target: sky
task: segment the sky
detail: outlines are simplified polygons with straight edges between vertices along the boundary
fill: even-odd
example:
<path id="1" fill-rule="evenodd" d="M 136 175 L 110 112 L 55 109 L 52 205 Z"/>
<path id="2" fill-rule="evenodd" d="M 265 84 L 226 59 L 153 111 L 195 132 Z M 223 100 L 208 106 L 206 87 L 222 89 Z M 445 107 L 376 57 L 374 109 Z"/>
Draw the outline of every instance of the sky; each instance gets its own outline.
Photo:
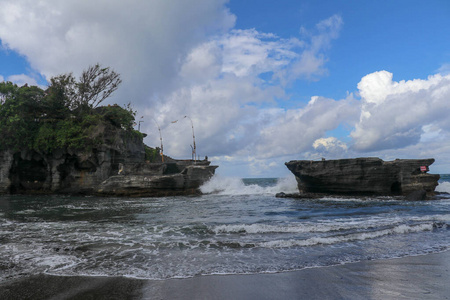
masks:
<path id="1" fill-rule="evenodd" d="M 191 158 L 194 134 L 198 157 L 206 156 L 218 167 L 216 173 L 222 176 L 247 177 L 286 177 L 289 173 L 284 163 L 291 160 L 307 160 L 361 157 L 379 157 L 385 160 L 400 158 L 435 158 L 436 162 L 431 166 L 431 173 L 450 173 L 450 2 L 446 0 L 417 1 L 413 0 L 380 1 L 340 0 L 319 1 L 285 0 L 151 0 L 102 0 L 90 1 L 68 0 L 0 0 L 0 80 L 46 87 L 51 77 L 72 72 L 76 77 L 89 66 L 98 63 L 119 73 L 123 81 L 118 90 L 104 104 L 131 104 L 136 111 L 141 131 L 147 134 L 145 144 L 154 147 L 160 146 L 159 125 L 163 141 L 164 154 L 177 158 Z"/>

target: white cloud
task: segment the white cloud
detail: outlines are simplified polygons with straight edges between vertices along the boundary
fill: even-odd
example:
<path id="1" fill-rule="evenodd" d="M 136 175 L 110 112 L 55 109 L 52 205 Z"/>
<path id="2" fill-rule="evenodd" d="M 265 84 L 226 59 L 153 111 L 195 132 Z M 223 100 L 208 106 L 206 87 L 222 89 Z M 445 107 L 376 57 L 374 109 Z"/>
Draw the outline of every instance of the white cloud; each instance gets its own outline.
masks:
<path id="1" fill-rule="evenodd" d="M 208 36 L 226 31 L 233 26 L 235 18 L 225 7 L 226 0 L 213 1 L 207 0 L 194 0 L 187 2 L 183 0 L 129 1 L 114 0 L 108 1 L 78 1 L 74 0 L 58 1 L 0 0 L 0 37 L 4 45 L 27 57 L 32 67 L 40 72 L 48 78 L 62 73 L 71 72 L 78 74 L 88 66 L 98 62 L 105 66 L 110 66 L 122 75 L 123 85 L 117 92 L 114 100 L 121 102 L 131 102 L 142 105 L 151 94 L 169 91 L 179 70 L 179 63 L 192 48 L 206 40 Z"/>
<path id="2" fill-rule="evenodd" d="M 309 38 L 310 42 L 304 45 L 304 51 L 286 68 L 278 73 L 277 75 L 283 83 L 287 84 L 297 79 L 316 80 L 328 72 L 324 66 L 327 61 L 327 57 L 324 53 L 330 46 L 332 40 L 338 37 L 343 24 L 342 18 L 338 15 L 333 15 L 333 16 L 318 23 L 316 27 L 315 31 L 310 31 L 302 27 L 301 32 L 304 36 Z"/>
<path id="3" fill-rule="evenodd" d="M 326 138 L 321 138 L 314 141 L 313 146 L 314 149 L 318 149 L 322 148 L 326 150 L 328 150 L 335 147 L 340 148 L 344 150 L 347 150 L 347 148 L 346 144 L 338 140 L 337 138 L 333 137 L 330 137 Z"/>
<path id="4" fill-rule="evenodd" d="M 393 81 L 393 74 L 386 71 L 378 71 L 364 76 L 358 84 L 358 88 L 363 101 L 366 103 L 372 103 L 377 105 L 381 104 L 386 100 L 388 96 L 405 94 L 406 93 L 416 93 L 422 90 L 427 90 L 436 85 L 441 80 L 441 76 L 432 76 L 425 80 L 415 79 L 417 80 L 403 81 L 397 82 Z"/>
<path id="5" fill-rule="evenodd" d="M 444 64 L 438 69 L 438 73 L 440 73 L 442 75 L 449 75 L 450 73 L 450 63 L 446 63 Z"/>
<path id="6" fill-rule="evenodd" d="M 222 37 L 217 41 L 218 45 L 223 51 L 223 59 L 222 72 L 227 73 L 232 73 L 239 77 L 251 75 L 256 76 L 265 72 L 275 72 L 287 66 L 300 55 L 294 51 L 299 47 L 302 47 L 305 43 L 294 38 L 288 39 L 281 39 L 274 35 L 270 34 L 261 33 L 253 29 L 248 30 L 234 30 L 228 34 Z"/>
<path id="7" fill-rule="evenodd" d="M 314 141 L 313 145 L 314 151 L 309 152 L 305 155 L 310 159 L 316 159 L 323 158 L 332 159 L 343 158 L 348 156 L 348 147 L 345 143 L 334 137 L 330 137 L 326 138 L 321 138 Z"/>
<path id="8" fill-rule="evenodd" d="M 285 111 L 281 111 L 275 123 L 272 126 L 262 129 L 261 133 L 262 139 L 256 147 L 259 153 L 265 157 L 270 157 L 282 154 L 284 155 L 300 153 L 313 149 L 313 143 L 318 139 L 323 137 L 327 131 L 335 129 L 341 124 L 346 123 L 351 125 L 356 122 L 359 115 L 360 110 L 358 102 L 351 97 L 338 101 L 317 96 L 312 98 L 306 107 L 301 109 L 293 109 Z"/>
<path id="9" fill-rule="evenodd" d="M 420 143 L 425 143 L 442 140 L 443 136 L 443 132 L 442 129 L 437 126 L 433 124 L 430 124 L 422 126 L 422 132 L 420 139 Z"/>
<path id="10" fill-rule="evenodd" d="M 190 116 L 194 122 L 198 154 L 232 155 L 241 157 L 242 162 L 248 158 L 259 159 L 278 156 L 287 153 L 298 153 L 302 150 L 304 140 L 294 141 L 289 137 L 293 130 L 313 127 L 306 123 L 312 114 L 306 113 L 300 127 L 292 116 L 302 111 L 286 111 L 277 107 L 274 99 L 286 98 L 284 91 L 284 82 L 279 81 L 279 75 L 303 59 L 305 64 L 309 63 L 305 57 L 313 54 L 312 49 L 321 57 L 310 56 L 311 61 L 323 58 L 324 49 L 319 46 L 328 47 L 329 38 L 336 36 L 325 29 L 326 25 L 315 35 L 311 34 L 304 42 L 295 38 L 283 39 L 271 34 L 261 33 L 255 30 L 233 30 L 223 35 L 219 35 L 193 49 L 187 56 L 180 68 L 178 79 L 178 88 L 166 95 L 162 95 L 159 104 L 147 109 L 144 114 L 155 117 L 162 126 L 166 142 L 165 149 L 176 156 L 189 156 L 192 142 L 189 123 L 185 121 L 174 124 L 170 122 L 185 115 Z M 314 105 L 315 109 L 307 108 L 315 111 L 317 127 L 311 128 L 307 148 L 311 148 L 314 140 L 323 136 L 325 131 L 336 128 L 339 122 L 351 116 L 358 116 L 359 110 L 348 107 L 350 99 L 340 102 L 320 100 Z M 317 76 L 322 70 L 322 65 L 318 68 L 310 67 L 296 77 L 292 74 L 292 80 L 306 75 Z M 145 128 L 149 133 L 148 142 L 156 141 L 157 136 L 152 124 Z M 277 146 L 273 144 L 281 137 L 287 138 Z M 321 114 L 328 116 L 327 122 L 322 120 Z M 287 140 L 289 145 L 284 147 L 280 145 Z M 333 17 L 329 22 L 334 24 L 337 17 Z M 271 74 L 272 79 L 268 78 L 262 74 Z M 331 111 L 338 107 L 337 113 Z M 337 30 L 337 24 L 332 30 Z"/>
<path id="11" fill-rule="evenodd" d="M 381 71 L 364 76 L 358 85 L 362 100 L 362 109 L 360 121 L 355 127 L 351 135 L 354 140 L 354 149 L 361 151 L 371 151 L 385 149 L 396 149 L 416 144 L 420 141 L 422 136 L 429 135 L 431 127 L 435 133 L 441 130 L 447 132 L 450 128 L 450 122 L 448 118 L 450 110 L 450 75 L 443 76 L 438 74 L 431 76 L 424 80 L 420 79 L 396 82 L 392 80 L 393 75 L 386 71 Z"/>
<path id="12" fill-rule="evenodd" d="M 27 84 L 30 86 L 38 86 L 38 84 L 35 78 L 33 78 L 25 74 L 17 74 L 19 75 L 14 75 L 8 76 L 7 81 L 13 82 L 19 86 L 24 86 L 22 85 Z"/>

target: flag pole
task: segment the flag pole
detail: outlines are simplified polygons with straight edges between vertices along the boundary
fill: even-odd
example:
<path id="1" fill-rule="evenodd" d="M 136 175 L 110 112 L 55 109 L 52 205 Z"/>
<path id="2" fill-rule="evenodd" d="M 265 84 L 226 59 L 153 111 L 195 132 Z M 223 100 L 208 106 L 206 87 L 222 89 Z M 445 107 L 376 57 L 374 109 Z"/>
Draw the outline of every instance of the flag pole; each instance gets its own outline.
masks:
<path id="1" fill-rule="evenodd" d="M 160 137 L 160 145 L 161 143 L 160 153 L 162 160 L 163 164 L 164 162 L 163 147 L 163 142 L 162 137 L 161 130 L 159 125 L 153 117 L 153 120 L 155 123 L 158 129 Z"/>
<path id="2" fill-rule="evenodd" d="M 188 116 L 184 116 L 184 118 L 188 118 L 190 120 L 192 129 L 193 141 L 192 153 L 194 162 L 196 163 L 197 159 L 196 152 L 196 147 L 195 138 L 194 127 L 192 119 Z"/>

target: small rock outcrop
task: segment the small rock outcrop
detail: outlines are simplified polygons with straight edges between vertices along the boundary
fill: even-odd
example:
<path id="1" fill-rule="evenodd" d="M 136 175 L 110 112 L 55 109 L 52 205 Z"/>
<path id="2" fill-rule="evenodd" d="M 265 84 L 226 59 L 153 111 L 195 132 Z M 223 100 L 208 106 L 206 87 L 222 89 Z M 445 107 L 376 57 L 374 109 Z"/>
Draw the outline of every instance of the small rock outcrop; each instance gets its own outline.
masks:
<path id="1" fill-rule="evenodd" d="M 433 195 L 436 186 L 437 186 L 440 175 L 428 174 L 429 167 L 435 160 L 431 158 L 429 159 L 397 159 L 393 161 L 384 161 L 379 158 L 356 158 L 354 159 L 324 160 L 319 161 L 299 160 L 292 161 L 285 163 L 287 167 L 295 176 L 298 183 L 298 188 L 300 193 L 320 193 L 343 194 L 362 194 L 366 195 L 370 194 L 381 195 L 408 195 L 413 194 L 409 197 L 416 199 L 424 199 L 423 193 L 429 196 Z"/>
<path id="2" fill-rule="evenodd" d="M 124 167 L 122 172 L 118 175 L 112 176 L 100 184 L 96 192 L 97 195 L 135 196 L 161 196 L 184 195 L 198 194 L 200 186 L 214 175 L 217 166 L 210 166 L 208 161 L 200 161 L 196 162 L 192 161 L 176 161 L 171 163 L 133 164 Z M 126 170 L 133 170 L 130 172 Z"/>

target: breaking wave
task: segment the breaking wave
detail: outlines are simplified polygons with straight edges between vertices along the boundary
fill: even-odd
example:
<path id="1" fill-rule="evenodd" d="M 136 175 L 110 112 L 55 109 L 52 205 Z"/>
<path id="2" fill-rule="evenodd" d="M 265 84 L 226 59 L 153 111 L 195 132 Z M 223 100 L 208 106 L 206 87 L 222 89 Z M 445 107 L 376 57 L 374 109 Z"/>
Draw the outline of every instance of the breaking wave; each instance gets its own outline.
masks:
<path id="1" fill-rule="evenodd" d="M 270 194 L 272 195 L 281 192 L 290 193 L 294 193 L 298 192 L 297 183 L 294 176 L 276 179 L 274 184 L 268 184 L 267 186 L 263 186 L 256 184 L 246 184 L 243 179 L 234 177 L 223 177 L 216 175 L 210 180 L 200 187 L 202 193 L 207 194 L 230 195 L 255 195 Z"/>
<path id="2" fill-rule="evenodd" d="M 418 225 L 404 225 L 405 220 L 401 218 L 389 218 L 385 220 L 377 220 L 369 221 L 363 219 L 359 220 L 341 221 L 337 220 L 328 222 L 318 223 L 310 223 L 306 222 L 300 223 L 292 223 L 288 225 L 254 224 L 241 224 L 219 225 L 208 230 L 215 234 L 255 234 L 278 233 L 328 233 L 352 230 L 370 230 L 374 228 L 381 228 L 390 226 L 394 226 L 398 229 L 393 229 L 394 233 L 402 233 L 398 230 L 405 229 L 402 225 L 413 228 L 419 228 Z M 436 215 L 429 217 L 412 217 L 409 221 L 416 222 L 421 222 L 420 226 L 425 226 L 424 228 L 430 229 L 439 224 L 445 224 L 450 223 L 450 214 L 445 214 L 443 215 Z"/>
<path id="3" fill-rule="evenodd" d="M 262 242 L 259 246 L 271 248 L 283 248 L 290 247 L 299 246 L 330 245 L 343 242 L 364 241 L 364 240 L 377 238 L 388 235 L 399 234 L 414 233 L 433 230 L 433 224 L 423 224 L 419 225 L 412 226 L 406 225 L 400 225 L 393 228 L 382 230 L 375 231 L 371 232 L 367 232 L 333 236 L 327 237 L 313 237 L 308 239 L 302 240 L 295 239 L 283 240 L 276 240 L 272 241 Z"/>
<path id="4" fill-rule="evenodd" d="M 438 192 L 443 192 L 450 193 L 450 182 L 440 182 L 438 186 L 437 186 L 435 190 Z"/>

